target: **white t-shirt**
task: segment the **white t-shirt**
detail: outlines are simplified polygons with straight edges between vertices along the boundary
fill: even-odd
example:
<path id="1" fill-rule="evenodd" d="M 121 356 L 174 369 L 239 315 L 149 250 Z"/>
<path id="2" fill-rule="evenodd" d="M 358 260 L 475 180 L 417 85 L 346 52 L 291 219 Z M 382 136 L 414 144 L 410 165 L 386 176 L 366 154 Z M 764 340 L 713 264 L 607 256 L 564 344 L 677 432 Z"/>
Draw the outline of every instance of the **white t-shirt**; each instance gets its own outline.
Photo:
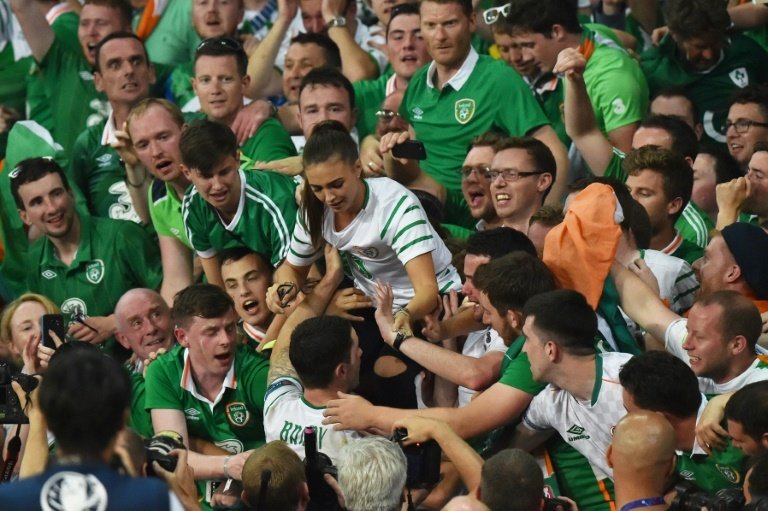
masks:
<path id="1" fill-rule="evenodd" d="M 587 458 L 597 479 L 613 478 L 612 470 L 606 463 L 606 451 L 612 440 L 613 428 L 627 412 L 623 405 L 622 390 L 618 377 L 620 369 L 633 355 L 615 352 L 596 355 L 596 377 L 591 399 L 583 402 L 565 391 L 550 384 L 534 397 L 522 420 L 523 424 L 530 429 L 535 430 L 555 429 L 565 441 Z"/>
<path id="2" fill-rule="evenodd" d="M 324 407 L 315 407 L 303 399 L 303 387 L 299 381 L 291 377 L 280 377 L 269 386 L 265 394 L 264 417 L 264 426 L 266 441 L 280 440 L 286 442 L 289 446 L 302 460 L 305 456 L 304 443 L 304 427 L 316 426 L 318 450 L 326 455 L 335 463 L 336 459 L 341 448 L 348 443 L 361 437 L 358 433 L 353 431 L 337 431 L 331 426 L 322 425 Z"/>
<path id="3" fill-rule="evenodd" d="M 482 330 L 469 333 L 463 347 L 462 352 L 463 355 L 476 358 L 480 358 L 490 352 L 499 352 L 503 354 L 507 351 L 507 347 L 499 334 L 494 330 L 489 327 Z M 458 386 L 458 407 L 466 406 L 478 392 L 463 386 Z"/>
<path id="4" fill-rule="evenodd" d="M 323 223 L 323 239 L 345 254 L 357 286 L 368 296 L 374 296 L 374 284 L 377 279 L 390 283 L 393 289 L 395 306 L 404 307 L 414 296 L 413 286 L 404 267 L 409 261 L 422 254 L 431 253 L 440 293 L 461 289 L 461 280 L 456 270 L 451 264 L 451 254 L 429 222 L 418 199 L 406 188 L 387 177 L 365 179 L 366 195 L 362 209 L 350 224 L 340 231 L 334 230 L 334 213 L 325 208 Z M 295 266 L 308 266 L 322 256 L 322 250 L 315 250 L 311 244 L 311 239 L 305 227 L 306 223 L 299 212 L 286 261 Z"/>
<path id="5" fill-rule="evenodd" d="M 760 381 L 768 380 L 768 363 L 762 361 L 762 357 L 755 357 L 753 363 L 743 372 L 727 382 L 717 383 L 712 379 L 704 377 L 699 377 L 699 388 L 702 393 L 709 396 L 728 393 L 736 391 L 748 384 Z M 680 318 L 669 324 L 665 333 L 665 346 L 667 351 L 683 361 L 690 366 L 690 358 L 683 346 L 688 334 L 686 318 Z"/>

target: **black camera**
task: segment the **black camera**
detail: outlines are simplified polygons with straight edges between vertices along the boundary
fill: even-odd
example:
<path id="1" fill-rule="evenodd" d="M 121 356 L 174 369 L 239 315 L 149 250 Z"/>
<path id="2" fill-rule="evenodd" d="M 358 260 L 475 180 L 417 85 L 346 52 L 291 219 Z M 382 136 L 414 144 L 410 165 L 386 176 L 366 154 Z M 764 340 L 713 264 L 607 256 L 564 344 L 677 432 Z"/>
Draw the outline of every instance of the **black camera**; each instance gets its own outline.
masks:
<path id="1" fill-rule="evenodd" d="M 11 381 L 16 381 L 27 394 L 32 391 L 38 386 L 38 380 L 32 376 L 17 372 L 13 372 L 7 363 L 1 362 L 0 365 L 0 424 L 25 424 L 29 422 L 23 411 L 18 398 L 11 385 Z"/>
<path id="2" fill-rule="evenodd" d="M 667 511 L 741 511 L 744 507 L 745 503 L 745 499 L 741 488 L 728 488 L 722 489 L 711 495 L 688 482 L 681 482 L 675 486 L 675 490 L 676 494 Z"/>
<path id="3" fill-rule="evenodd" d="M 319 451 L 317 447 L 317 430 L 313 425 L 304 428 L 304 440 L 305 456 L 304 463 L 310 500 L 307 509 L 311 511 L 341 511 L 337 495 L 324 479 L 324 474 L 330 474 L 335 480 L 338 475 L 337 469 L 327 455 Z"/>
<path id="4" fill-rule="evenodd" d="M 409 488 L 426 488 L 438 483 L 440 478 L 441 448 L 434 439 L 423 443 L 418 443 L 407 446 L 403 445 L 402 441 L 409 435 L 405 428 L 397 428 L 394 432 L 394 439 L 401 447 L 406 457 L 407 463 L 407 474 L 406 483 Z"/>
<path id="5" fill-rule="evenodd" d="M 172 472 L 176 469 L 178 459 L 169 453 L 175 449 L 184 449 L 183 438 L 176 431 L 161 431 L 147 441 L 145 447 L 145 454 L 147 465 L 146 471 L 147 475 L 157 477 L 152 461 L 157 461 L 160 466 L 167 471 Z"/>

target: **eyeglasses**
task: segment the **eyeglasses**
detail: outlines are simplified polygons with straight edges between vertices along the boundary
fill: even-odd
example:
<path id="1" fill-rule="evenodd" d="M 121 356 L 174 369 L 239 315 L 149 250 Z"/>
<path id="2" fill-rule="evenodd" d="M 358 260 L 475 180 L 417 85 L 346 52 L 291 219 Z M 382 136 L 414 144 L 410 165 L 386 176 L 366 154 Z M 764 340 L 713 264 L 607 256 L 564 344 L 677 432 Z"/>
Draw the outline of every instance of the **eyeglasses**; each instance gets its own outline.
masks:
<path id="1" fill-rule="evenodd" d="M 200 42 L 195 51 L 198 52 L 205 48 L 216 50 L 228 50 L 234 52 L 243 51 L 243 46 L 239 41 L 230 37 L 214 37 L 208 38 Z"/>
<path id="2" fill-rule="evenodd" d="M 500 175 L 505 182 L 514 182 L 526 177 L 543 174 L 543 171 L 528 171 L 530 172 L 518 171 L 515 169 L 490 169 L 488 172 L 488 177 L 494 182 Z"/>
<path id="3" fill-rule="evenodd" d="M 494 7 L 483 11 L 483 19 L 486 24 L 490 25 L 494 23 L 499 19 L 500 15 L 506 17 L 508 16 L 511 8 L 511 3 L 508 3 L 500 7 Z"/>
<path id="4" fill-rule="evenodd" d="M 471 176 L 473 172 L 477 172 L 477 176 L 487 179 L 489 178 L 489 174 L 490 168 L 483 166 L 463 166 L 460 170 L 463 179 L 467 179 Z"/>
<path id="5" fill-rule="evenodd" d="M 396 118 L 401 118 L 402 116 L 397 112 L 386 109 L 380 109 L 375 114 L 378 119 L 389 122 Z"/>
<path id="6" fill-rule="evenodd" d="M 732 126 L 736 132 L 742 134 L 748 132 L 751 127 L 753 126 L 768 127 L 768 123 L 759 122 L 746 119 L 739 119 L 734 122 L 728 121 L 725 122 L 725 129 L 726 133 Z"/>

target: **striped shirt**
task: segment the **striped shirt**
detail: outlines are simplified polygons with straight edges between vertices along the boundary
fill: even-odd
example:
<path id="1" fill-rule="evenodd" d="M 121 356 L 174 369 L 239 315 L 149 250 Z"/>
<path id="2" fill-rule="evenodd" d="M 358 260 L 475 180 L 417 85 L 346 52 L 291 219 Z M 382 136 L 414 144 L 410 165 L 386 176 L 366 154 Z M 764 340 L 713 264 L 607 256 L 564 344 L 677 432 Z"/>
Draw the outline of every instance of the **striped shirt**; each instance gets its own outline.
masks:
<path id="1" fill-rule="evenodd" d="M 451 264 L 451 254 L 431 225 L 417 198 L 406 188 L 391 179 L 382 177 L 365 180 L 366 194 L 362 208 L 353 221 L 341 231 L 334 230 L 334 213 L 326 208 L 323 221 L 323 238 L 345 255 L 356 285 L 369 296 L 374 296 L 374 284 L 377 279 L 390 283 L 393 289 L 395 304 L 400 307 L 405 306 L 414 296 L 413 286 L 405 270 L 405 265 L 414 258 L 423 254 L 431 253 L 439 291 L 445 293 L 452 289 L 460 290 L 461 282 L 457 271 Z M 315 249 L 311 244 L 311 239 L 303 220 L 297 220 L 286 261 L 295 266 L 308 266 L 322 256 L 322 249 Z"/>

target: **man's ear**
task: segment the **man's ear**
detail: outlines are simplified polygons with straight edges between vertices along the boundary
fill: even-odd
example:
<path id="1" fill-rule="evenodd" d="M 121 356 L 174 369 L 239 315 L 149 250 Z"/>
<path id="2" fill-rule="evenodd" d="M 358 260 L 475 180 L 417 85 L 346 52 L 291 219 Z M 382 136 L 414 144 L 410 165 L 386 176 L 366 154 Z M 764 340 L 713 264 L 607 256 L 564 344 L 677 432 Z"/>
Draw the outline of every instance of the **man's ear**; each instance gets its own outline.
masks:
<path id="1" fill-rule="evenodd" d="M 608 466 L 612 469 L 614 468 L 613 462 L 612 459 L 612 445 L 609 445 L 606 451 L 606 461 Z"/>
<path id="2" fill-rule="evenodd" d="M 677 197 L 668 203 L 667 212 L 668 215 L 671 216 L 677 213 L 685 206 L 681 197 Z"/>
<path id="3" fill-rule="evenodd" d="M 30 226 L 31 224 L 28 217 L 26 210 L 22 209 L 17 209 L 18 214 L 22 221 L 25 225 Z"/>
<path id="4" fill-rule="evenodd" d="M 179 163 L 179 167 L 182 172 L 182 173 L 187 179 L 187 180 L 191 181 L 191 171 L 187 166 L 182 163 Z"/>
<path id="5" fill-rule="evenodd" d="M 742 353 L 748 349 L 748 344 L 746 338 L 742 335 L 738 335 L 732 339 L 729 343 L 731 348 L 731 352 L 734 356 Z"/>
<path id="6" fill-rule="evenodd" d="M 548 173 L 544 173 L 539 176 L 537 186 L 537 190 L 542 193 L 550 187 L 552 183 L 553 179 L 552 174 Z"/>
<path id="7" fill-rule="evenodd" d="M 121 346 L 128 350 L 131 350 L 131 347 L 126 337 L 122 334 L 118 332 L 116 332 L 114 336 Z"/>
<path id="8" fill-rule="evenodd" d="M 102 77 L 99 71 L 94 71 L 93 75 L 94 79 L 94 85 L 95 89 L 99 92 L 104 92 L 103 83 Z"/>
<path id="9" fill-rule="evenodd" d="M 520 332 L 522 329 L 524 322 L 522 314 L 511 309 L 506 312 L 505 317 L 508 324 L 517 331 Z"/>
<path id="10" fill-rule="evenodd" d="M 179 344 L 185 348 L 189 348 L 190 343 L 187 335 L 186 336 L 186 331 L 182 328 L 177 325 L 174 329 L 174 334 Z"/>

